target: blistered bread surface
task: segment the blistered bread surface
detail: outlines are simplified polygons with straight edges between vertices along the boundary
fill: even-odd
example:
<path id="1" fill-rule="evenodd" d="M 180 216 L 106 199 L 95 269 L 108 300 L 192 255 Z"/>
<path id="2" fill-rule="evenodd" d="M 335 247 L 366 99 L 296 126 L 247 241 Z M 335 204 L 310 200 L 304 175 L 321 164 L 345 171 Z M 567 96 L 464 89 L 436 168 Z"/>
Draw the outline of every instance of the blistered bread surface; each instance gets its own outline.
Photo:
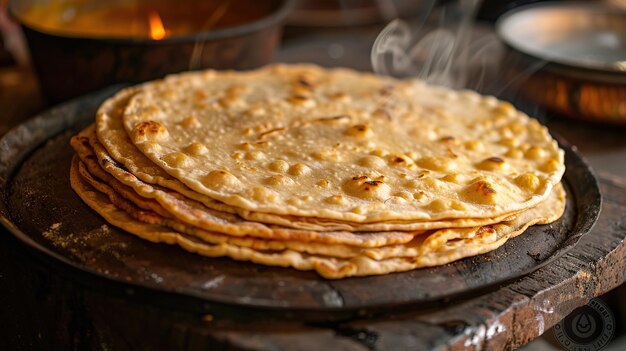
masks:
<path id="1" fill-rule="evenodd" d="M 279 66 L 249 72 L 211 71 L 178 75 L 145 85 L 130 99 L 123 118 L 125 130 L 139 150 L 166 172 L 195 191 L 234 207 L 260 212 L 363 222 L 398 220 L 426 220 L 492 217 L 528 208 L 544 200 L 564 173 L 563 153 L 544 126 L 505 102 L 469 91 L 455 91 L 427 85 L 417 80 L 397 80 L 345 69 L 328 70 L 309 65 Z"/>

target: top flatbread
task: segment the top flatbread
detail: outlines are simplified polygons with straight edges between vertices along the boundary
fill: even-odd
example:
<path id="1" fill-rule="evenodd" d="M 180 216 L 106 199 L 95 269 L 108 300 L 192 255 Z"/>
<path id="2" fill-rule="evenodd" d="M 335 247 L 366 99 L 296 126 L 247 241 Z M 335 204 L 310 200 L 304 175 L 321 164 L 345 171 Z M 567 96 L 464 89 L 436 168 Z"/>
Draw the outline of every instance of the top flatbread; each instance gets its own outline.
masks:
<path id="1" fill-rule="evenodd" d="M 398 220 L 436 220 L 444 218 L 486 218 L 526 209 L 544 200 L 564 172 L 563 153 L 544 127 L 506 103 L 471 92 L 457 92 L 428 86 L 417 80 L 400 81 L 343 69 L 325 70 L 315 66 L 273 66 L 258 71 L 186 73 L 145 85 L 130 100 L 124 114 L 124 125 L 134 144 L 154 163 L 193 190 L 229 205 L 253 211 L 363 222 Z"/>
<path id="2" fill-rule="evenodd" d="M 130 98 L 138 92 L 141 86 L 124 89 L 103 103 L 97 113 L 97 138 L 93 136 L 94 128 L 90 126 L 79 134 L 77 138 L 88 138 L 94 150 L 89 152 L 79 141 L 76 145 L 78 154 L 95 152 L 104 169 L 121 182 L 131 187 L 141 195 L 150 198 L 157 197 L 167 207 L 174 205 L 168 200 L 169 196 L 163 197 L 161 192 L 150 184 L 161 186 L 183 195 L 192 203 L 197 201 L 210 209 L 230 213 L 236 213 L 247 220 L 307 230 L 326 231 L 344 230 L 349 231 L 386 231 L 397 230 L 404 231 L 425 230 L 454 227 L 471 227 L 500 222 L 510 217 L 516 213 L 508 213 L 498 217 L 441 219 L 436 221 L 392 221 L 359 223 L 308 217 L 281 215 L 251 211 L 227 205 L 190 189 L 182 183 L 165 172 L 144 155 L 133 145 L 122 124 L 122 114 Z M 117 163 L 123 165 L 126 170 L 118 167 Z"/>
<path id="3" fill-rule="evenodd" d="M 132 87 L 123 90 L 102 104 L 98 111 L 97 120 L 97 139 L 92 136 L 94 128 L 90 126 L 79 134 L 78 138 L 88 138 L 105 170 L 110 173 L 121 182 L 133 188 L 143 196 L 151 198 L 156 196 L 162 202 L 168 202 L 167 197 L 159 196 L 162 191 L 156 191 L 150 184 L 159 185 L 172 190 L 185 196 L 192 202 L 196 201 L 201 203 L 209 209 L 230 213 L 236 213 L 247 220 L 280 225 L 293 228 L 322 231 L 336 230 L 357 231 L 383 231 L 398 230 L 407 231 L 457 227 L 471 227 L 500 222 L 515 214 L 509 213 L 497 217 L 481 218 L 463 218 L 445 219 L 434 221 L 394 221 L 359 223 L 325 219 L 312 217 L 301 217 L 249 211 L 239 208 L 232 207 L 190 189 L 185 185 L 165 172 L 138 150 L 132 143 L 122 124 L 122 117 L 123 111 L 130 98 L 138 92 L 140 87 Z M 79 142 L 76 149 L 79 155 L 84 148 Z M 116 163 L 122 164 L 127 170 L 119 168 Z M 126 170 L 132 172 L 131 176 Z"/>

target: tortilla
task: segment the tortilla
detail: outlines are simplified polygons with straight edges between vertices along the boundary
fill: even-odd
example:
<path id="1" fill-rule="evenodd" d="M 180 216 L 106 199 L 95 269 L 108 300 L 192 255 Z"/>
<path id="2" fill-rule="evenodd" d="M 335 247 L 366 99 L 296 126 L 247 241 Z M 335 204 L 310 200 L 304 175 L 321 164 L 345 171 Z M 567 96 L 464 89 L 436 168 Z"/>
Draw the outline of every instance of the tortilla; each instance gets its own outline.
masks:
<path id="1" fill-rule="evenodd" d="M 124 126 L 134 145 L 160 168 L 196 192 L 234 207 L 256 212 L 340 220 L 363 223 L 399 220 L 433 221 L 450 218 L 491 218 L 530 208 L 545 199 L 564 173 L 563 153 L 545 128 L 507 103 L 471 92 L 458 92 L 426 85 L 419 80 L 397 80 L 345 69 L 328 70 L 308 65 L 277 66 L 247 72 L 209 71 L 182 74 L 144 85 L 128 102 L 123 118 Z M 99 134 L 101 142 L 107 142 L 106 137 Z"/>
<path id="2" fill-rule="evenodd" d="M 123 128 L 122 121 L 123 110 L 130 98 L 137 93 L 138 88 L 132 87 L 121 91 L 104 103 L 100 108 L 97 116 L 96 131 L 97 135 L 93 135 L 94 126 L 90 126 L 78 134 L 84 138 L 88 138 L 99 160 L 107 172 L 146 197 L 154 197 L 151 185 L 161 186 L 180 194 L 213 210 L 232 213 L 236 213 L 247 220 L 306 230 L 325 231 L 389 231 L 396 230 L 403 231 L 426 230 L 450 227 L 470 227 L 499 222 L 520 211 L 516 211 L 492 218 L 466 218 L 444 219 L 436 221 L 393 221 L 362 223 L 358 223 L 311 217 L 292 216 L 250 211 L 230 206 L 215 200 L 205 195 L 195 192 L 162 170 L 135 147 Z M 168 200 L 161 198 L 162 203 Z"/>
<path id="3" fill-rule="evenodd" d="M 98 191 L 79 175 L 79 162 L 75 156 L 73 160 L 70 176 L 72 186 L 84 202 L 106 219 L 109 223 L 149 241 L 176 244 L 188 251 L 211 257 L 227 256 L 237 260 L 249 261 L 272 266 L 291 267 L 302 270 L 314 270 L 324 277 L 333 279 L 356 276 L 379 274 L 409 270 L 421 267 L 445 264 L 461 258 L 487 252 L 500 246 L 509 238 L 517 235 L 522 232 L 530 225 L 539 221 L 539 212 L 527 215 L 532 221 L 524 223 L 524 219 L 496 225 L 489 230 L 475 233 L 480 240 L 465 237 L 461 240 L 446 240 L 452 245 L 441 245 L 438 250 L 424 252 L 412 257 L 393 257 L 377 260 L 365 254 L 359 254 L 348 259 L 314 254 L 288 249 L 262 249 L 238 245 L 228 242 L 222 242 L 218 244 L 211 244 L 195 237 L 172 230 L 168 227 L 153 223 L 142 222 L 134 218 L 127 212 L 112 203 L 107 195 Z M 557 216 L 557 211 L 551 211 L 553 216 Z M 550 208 L 555 208 L 554 204 L 550 204 Z M 545 215 L 544 221 L 550 220 Z M 485 232 L 489 235 L 481 235 Z"/>

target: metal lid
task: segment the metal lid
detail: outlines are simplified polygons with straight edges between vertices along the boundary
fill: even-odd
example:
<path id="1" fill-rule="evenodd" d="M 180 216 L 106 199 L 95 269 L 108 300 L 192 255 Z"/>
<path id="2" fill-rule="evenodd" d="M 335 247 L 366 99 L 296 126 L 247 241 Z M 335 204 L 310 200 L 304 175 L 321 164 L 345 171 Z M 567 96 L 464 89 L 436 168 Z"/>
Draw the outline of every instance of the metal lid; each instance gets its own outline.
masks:
<path id="1" fill-rule="evenodd" d="M 521 52 L 539 59 L 572 67 L 597 70 L 614 73 L 626 73 L 626 9 L 594 3 L 558 3 L 552 2 L 526 6 L 509 11 L 500 18 L 496 25 L 497 33 L 508 45 Z"/>

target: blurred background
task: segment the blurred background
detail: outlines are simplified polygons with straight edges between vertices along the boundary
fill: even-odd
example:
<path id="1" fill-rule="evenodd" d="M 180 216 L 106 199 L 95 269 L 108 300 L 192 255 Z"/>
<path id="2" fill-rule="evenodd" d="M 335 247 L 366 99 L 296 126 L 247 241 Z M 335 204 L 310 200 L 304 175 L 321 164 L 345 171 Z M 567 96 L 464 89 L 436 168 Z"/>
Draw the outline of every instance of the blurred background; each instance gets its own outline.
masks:
<path id="1" fill-rule="evenodd" d="M 311 62 L 330 67 L 343 66 L 402 77 L 414 77 L 455 88 L 469 88 L 511 101 L 519 108 L 545 122 L 555 121 L 551 128 L 564 135 L 579 135 L 586 129 L 595 129 L 584 138 L 605 138 L 616 149 L 626 149 L 622 126 L 626 123 L 626 0 L 588 0 L 583 2 L 526 0 L 267 0 L 174 1 L 0 0 L 0 136 L 15 125 L 49 106 L 116 83 L 134 83 L 181 71 L 208 68 L 249 69 L 273 62 Z M 616 318 L 617 332 L 608 350 L 625 350 L 626 290 L 623 286 L 601 297 L 608 303 Z M 560 349 L 550 330 L 543 337 L 526 346 L 524 350 L 555 350 Z M 626 174 L 626 163 L 592 159 L 591 163 L 603 164 L 603 171 L 622 177 Z M 556 12 L 522 12 L 528 6 L 551 6 Z M 594 127 L 566 122 L 571 118 L 591 121 Z M 588 146 L 587 152 L 594 153 L 600 147 Z"/>

